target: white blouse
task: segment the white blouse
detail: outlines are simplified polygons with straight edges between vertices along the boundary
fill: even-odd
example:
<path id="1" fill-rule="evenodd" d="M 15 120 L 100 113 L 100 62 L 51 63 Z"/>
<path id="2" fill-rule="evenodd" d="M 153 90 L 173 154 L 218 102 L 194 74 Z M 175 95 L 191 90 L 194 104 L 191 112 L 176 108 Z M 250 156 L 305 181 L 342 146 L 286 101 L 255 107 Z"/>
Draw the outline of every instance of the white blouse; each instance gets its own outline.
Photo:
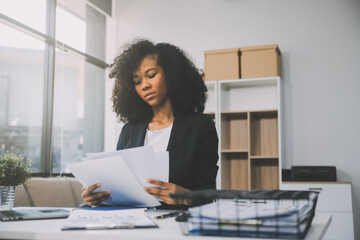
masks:
<path id="1" fill-rule="evenodd" d="M 166 151 L 168 144 L 172 128 L 173 124 L 172 124 L 167 127 L 159 130 L 155 130 L 151 131 L 152 130 L 146 130 L 145 140 L 144 142 L 144 146 L 152 146 L 155 152 L 156 151 Z"/>

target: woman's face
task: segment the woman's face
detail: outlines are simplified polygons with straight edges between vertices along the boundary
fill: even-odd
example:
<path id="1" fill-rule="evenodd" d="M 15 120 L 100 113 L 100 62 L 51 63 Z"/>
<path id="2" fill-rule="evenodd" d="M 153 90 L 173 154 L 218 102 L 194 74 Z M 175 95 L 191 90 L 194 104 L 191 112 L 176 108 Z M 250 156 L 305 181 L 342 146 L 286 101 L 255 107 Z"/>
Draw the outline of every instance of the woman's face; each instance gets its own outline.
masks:
<path id="1" fill-rule="evenodd" d="M 166 78 L 163 70 L 157 63 L 154 57 L 145 57 L 141 62 L 138 69 L 134 72 L 133 76 L 133 80 L 135 84 L 135 89 L 138 95 L 146 102 L 153 107 L 161 107 L 165 102 L 168 98 L 167 93 Z"/>

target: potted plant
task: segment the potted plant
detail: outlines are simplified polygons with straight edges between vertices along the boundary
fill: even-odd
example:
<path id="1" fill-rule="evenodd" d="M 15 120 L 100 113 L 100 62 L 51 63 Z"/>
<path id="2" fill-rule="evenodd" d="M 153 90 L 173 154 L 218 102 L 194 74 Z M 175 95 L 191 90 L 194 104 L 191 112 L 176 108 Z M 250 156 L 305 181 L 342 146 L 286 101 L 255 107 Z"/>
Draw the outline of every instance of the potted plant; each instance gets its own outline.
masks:
<path id="1" fill-rule="evenodd" d="M 0 203 L 0 210 L 8 210 L 12 209 L 15 197 L 16 187 L 17 186 L 22 184 L 30 178 L 31 174 L 29 169 L 30 161 L 21 154 L 20 155 L 19 150 L 15 150 L 13 147 L 9 150 L 5 150 L 5 146 L 3 145 L 0 150 Z"/>

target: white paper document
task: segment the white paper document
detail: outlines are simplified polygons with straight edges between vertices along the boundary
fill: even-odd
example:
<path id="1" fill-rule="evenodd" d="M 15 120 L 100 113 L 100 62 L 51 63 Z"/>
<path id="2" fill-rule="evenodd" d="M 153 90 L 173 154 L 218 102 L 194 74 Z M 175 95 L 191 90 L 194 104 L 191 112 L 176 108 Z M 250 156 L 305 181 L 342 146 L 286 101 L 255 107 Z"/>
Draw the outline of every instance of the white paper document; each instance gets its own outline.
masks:
<path id="1" fill-rule="evenodd" d="M 156 223 L 153 221 L 145 214 L 144 209 L 138 209 L 116 210 L 109 211 L 89 210 L 74 209 L 71 213 L 68 219 L 64 223 L 62 229 L 63 230 L 94 229 L 107 229 L 130 228 L 150 228 L 157 227 Z"/>
<path id="2" fill-rule="evenodd" d="M 98 191 L 111 191 L 111 197 L 102 203 L 112 205 L 125 205 L 151 207 L 160 205 L 159 201 L 154 197 L 144 191 L 142 187 L 153 186 L 145 181 L 150 178 L 168 182 L 169 164 L 169 157 L 167 152 L 154 152 L 151 146 L 133 148 L 114 152 L 89 154 L 85 161 L 66 165 L 67 167 L 85 188 L 98 182 L 102 184 Z"/>

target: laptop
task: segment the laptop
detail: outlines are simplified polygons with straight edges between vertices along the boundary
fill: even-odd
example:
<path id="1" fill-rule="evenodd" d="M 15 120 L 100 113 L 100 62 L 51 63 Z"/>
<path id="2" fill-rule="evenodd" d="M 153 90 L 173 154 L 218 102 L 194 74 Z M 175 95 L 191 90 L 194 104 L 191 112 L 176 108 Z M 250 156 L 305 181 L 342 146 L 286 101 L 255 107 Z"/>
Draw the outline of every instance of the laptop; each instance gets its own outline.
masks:
<path id="1" fill-rule="evenodd" d="M 14 209 L 10 210 L 0 211 L 0 220 L 3 221 L 9 221 L 28 220 L 45 219 L 66 218 L 70 215 L 70 210 L 63 209 L 59 208 L 41 208 L 37 209 L 28 208 L 24 209 L 20 208 L 21 209 Z"/>

